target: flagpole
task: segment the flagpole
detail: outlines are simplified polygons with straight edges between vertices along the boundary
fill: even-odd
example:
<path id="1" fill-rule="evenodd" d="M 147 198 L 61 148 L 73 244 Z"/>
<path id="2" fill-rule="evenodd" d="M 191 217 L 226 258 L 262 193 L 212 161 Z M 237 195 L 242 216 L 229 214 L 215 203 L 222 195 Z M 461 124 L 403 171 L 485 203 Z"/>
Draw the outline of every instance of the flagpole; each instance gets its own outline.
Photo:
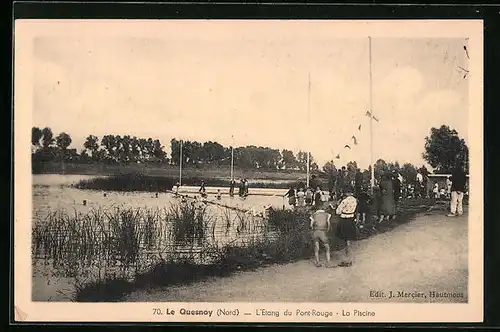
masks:
<path id="1" fill-rule="evenodd" d="M 179 186 L 183 185 L 182 184 L 182 161 L 183 157 L 182 150 L 183 146 L 183 142 L 181 139 L 180 144 L 180 151 L 179 172 Z"/>
<path id="2" fill-rule="evenodd" d="M 307 132 L 309 133 L 310 119 L 310 95 L 311 83 L 310 78 L 310 74 L 309 72 L 308 91 L 308 110 L 307 112 L 308 128 Z M 310 174 L 309 176 L 310 170 L 310 154 L 308 150 L 307 152 L 307 174 L 306 187 L 310 187 L 309 186 L 310 179 L 309 181 Z"/>
<path id="3" fill-rule="evenodd" d="M 373 125 L 372 92 L 372 57 L 371 42 L 371 38 L 370 36 L 368 37 L 369 43 L 369 80 L 370 78 L 369 85 L 370 93 L 369 97 L 370 109 L 370 154 L 371 176 L 371 191 L 373 194 L 373 188 L 375 183 L 374 179 L 374 175 L 373 152 Z"/>
<path id="4" fill-rule="evenodd" d="M 234 179 L 234 175 L 233 177 L 234 172 L 233 167 L 234 169 L 234 138 L 232 135 L 233 140 L 231 148 L 231 181 L 235 180 Z"/>
<path id="5" fill-rule="evenodd" d="M 231 175 L 231 181 L 234 181 L 234 123 L 235 113 L 235 109 L 233 108 L 231 113 L 232 121 L 231 125 L 233 134 L 231 136 L 232 140 L 231 145 L 231 171 L 230 169 Z"/>

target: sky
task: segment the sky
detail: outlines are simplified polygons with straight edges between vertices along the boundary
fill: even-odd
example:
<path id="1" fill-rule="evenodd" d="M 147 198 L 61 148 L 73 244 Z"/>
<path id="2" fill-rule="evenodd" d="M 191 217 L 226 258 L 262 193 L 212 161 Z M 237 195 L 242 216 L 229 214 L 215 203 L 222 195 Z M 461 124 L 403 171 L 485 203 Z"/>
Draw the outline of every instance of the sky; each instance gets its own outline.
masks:
<path id="1" fill-rule="evenodd" d="M 146 32 L 105 34 L 106 26 L 72 32 L 62 27 L 49 34 L 39 33 L 33 42 L 33 126 L 50 127 L 56 135 L 61 132 L 69 133 L 73 140 L 72 147 L 81 150 L 86 136 L 91 134 L 100 137 L 107 134 L 159 138 L 169 153 L 171 138 L 201 141 L 216 141 L 226 146 L 254 145 L 293 150 L 309 150 L 320 166 L 332 158 L 338 166 L 354 159 L 360 167 L 366 167 L 370 161 L 369 119 L 365 114 L 370 107 L 370 62 L 368 37 L 341 38 L 298 26 L 290 27 L 285 23 L 263 26 L 226 23 L 217 25 L 207 21 L 189 25 L 181 23 L 166 25 L 161 33 L 151 34 Z M 468 69 L 465 38 L 389 38 L 375 37 L 371 39 L 372 97 L 371 109 L 380 122 L 373 122 L 373 159 L 424 164 L 422 157 L 425 140 L 431 128 L 445 124 L 455 129 L 468 142 L 468 81 L 460 67 Z M 358 144 L 353 144 L 352 135 L 357 138 Z M 352 150 L 344 148 L 348 143 Z"/>

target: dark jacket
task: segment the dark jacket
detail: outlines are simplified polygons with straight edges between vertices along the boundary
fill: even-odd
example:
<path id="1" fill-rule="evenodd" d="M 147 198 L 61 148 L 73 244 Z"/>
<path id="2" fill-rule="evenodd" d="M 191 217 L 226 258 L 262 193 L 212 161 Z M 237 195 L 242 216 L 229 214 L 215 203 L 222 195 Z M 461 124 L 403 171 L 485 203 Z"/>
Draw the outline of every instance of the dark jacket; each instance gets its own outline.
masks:
<path id="1" fill-rule="evenodd" d="M 399 198 L 401 194 L 401 184 L 398 178 L 394 177 L 392 181 L 393 181 L 393 186 L 394 198 L 396 201 L 400 199 Z"/>
<path id="2" fill-rule="evenodd" d="M 466 175 L 465 173 L 462 169 L 458 168 L 452 172 L 451 182 L 452 181 L 451 191 L 456 191 L 465 192 L 466 182 Z"/>

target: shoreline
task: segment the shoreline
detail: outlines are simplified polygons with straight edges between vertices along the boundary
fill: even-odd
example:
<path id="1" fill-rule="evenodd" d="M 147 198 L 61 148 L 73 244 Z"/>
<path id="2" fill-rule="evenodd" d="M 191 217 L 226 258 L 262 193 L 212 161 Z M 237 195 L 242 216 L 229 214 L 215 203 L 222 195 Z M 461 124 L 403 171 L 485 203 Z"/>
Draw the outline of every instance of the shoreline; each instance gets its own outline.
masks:
<path id="1" fill-rule="evenodd" d="M 232 276 L 236 273 L 260 270 L 270 266 L 286 266 L 295 262 L 305 262 L 308 258 L 296 256 L 284 261 L 276 257 L 268 256 L 252 256 L 254 248 L 236 249 L 236 252 L 226 258 L 221 264 L 209 265 L 188 264 L 176 263 L 166 261 L 157 265 L 151 270 L 137 275 L 134 279 L 129 281 L 121 278 L 113 279 L 98 280 L 79 287 L 71 301 L 82 302 L 119 302 L 133 293 L 147 289 L 162 289 L 170 287 L 187 286 L 208 280 L 221 280 Z M 378 230 L 360 237 L 357 242 L 367 240 L 378 234 L 389 233 L 403 225 L 407 224 L 415 219 L 427 215 L 420 205 L 416 210 L 409 209 L 401 212 L 398 218 L 389 224 L 380 226 Z M 243 252 L 247 252 L 245 260 L 241 261 L 240 257 Z M 336 253 L 336 246 L 332 246 L 332 255 Z M 173 274 L 178 277 L 170 276 Z"/>

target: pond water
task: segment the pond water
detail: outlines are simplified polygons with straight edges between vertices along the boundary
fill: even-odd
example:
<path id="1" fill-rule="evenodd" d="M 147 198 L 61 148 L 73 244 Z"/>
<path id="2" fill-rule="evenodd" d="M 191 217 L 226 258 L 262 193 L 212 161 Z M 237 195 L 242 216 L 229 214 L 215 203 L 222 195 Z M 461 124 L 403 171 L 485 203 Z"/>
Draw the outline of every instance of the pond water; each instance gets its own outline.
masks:
<path id="1" fill-rule="evenodd" d="M 95 176 L 75 175 L 32 175 L 33 222 L 44 219 L 50 212 L 63 211 L 69 214 L 79 213 L 85 214 L 96 208 L 108 209 L 113 207 L 136 208 L 167 208 L 173 204 L 179 203 L 180 199 L 169 193 L 159 193 L 157 198 L 155 193 L 143 192 L 120 192 L 78 189 L 71 186 L 82 180 L 90 179 Z M 247 219 L 252 221 L 252 225 L 262 224 L 262 218 L 256 214 L 263 211 L 265 206 L 272 206 L 278 208 L 288 206 L 282 196 L 287 190 L 265 189 L 250 191 L 251 195 L 243 199 L 236 196 L 232 198 L 228 195 L 228 188 L 207 188 L 209 195 L 207 199 L 207 212 L 216 217 L 215 232 L 218 236 L 216 240 L 219 246 L 231 242 L 237 242 L 254 237 L 256 233 L 260 233 L 258 227 L 246 230 L 247 234 L 241 234 L 237 229 L 238 218 L 243 212 L 225 208 L 229 207 L 249 211 L 246 215 Z M 58 276 L 54 269 L 44 264 L 45 260 L 33 259 L 33 301 L 68 301 L 68 293 L 72 292 L 72 279 Z M 183 187 L 180 192 L 189 196 L 188 201 L 195 201 L 191 199 L 197 194 L 197 188 L 191 187 Z M 229 211 L 233 226 L 228 233 L 224 217 Z M 222 200 L 217 200 L 215 196 L 217 189 L 221 190 Z M 82 204 L 85 199 L 86 205 Z"/>
<path id="2" fill-rule="evenodd" d="M 33 175 L 33 216 L 45 216 L 49 211 L 64 210 L 70 213 L 74 211 L 85 213 L 94 208 L 101 207 L 123 206 L 130 207 L 157 207 L 162 208 L 178 201 L 172 193 L 159 193 L 156 199 L 155 193 L 143 192 L 108 192 L 97 190 L 84 190 L 73 188 L 70 184 L 76 184 L 80 180 L 93 178 L 93 176 L 73 175 Z M 208 190 L 209 196 L 207 200 L 232 207 L 244 209 L 260 209 L 265 206 L 281 207 L 286 203 L 282 196 L 287 190 L 250 188 L 250 195 L 243 200 L 236 196 L 232 198 L 227 194 L 229 188 L 219 188 L 209 187 Z M 197 193 L 197 188 L 191 187 L 182 187 L 181 192 L 185 192 L 187 196 L 194 197 Z M 215 195 L 217 189 L 221 189 L 222 199 L 217 201 Z M 87 204 L 83 205 L 85 199 Z"/>

